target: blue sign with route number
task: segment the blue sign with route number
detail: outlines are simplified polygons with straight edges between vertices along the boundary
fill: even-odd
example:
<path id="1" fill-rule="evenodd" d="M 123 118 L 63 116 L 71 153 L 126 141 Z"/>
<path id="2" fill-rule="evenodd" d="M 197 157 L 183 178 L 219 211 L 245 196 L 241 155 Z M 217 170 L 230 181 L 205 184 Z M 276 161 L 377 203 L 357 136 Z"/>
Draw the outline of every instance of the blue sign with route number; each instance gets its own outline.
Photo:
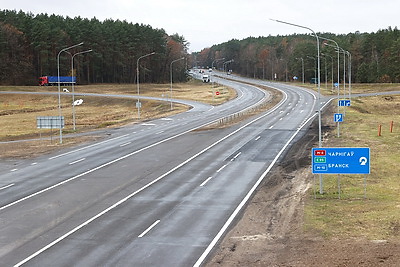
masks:
<path id="1" fill-rule="evenodd" d="M 345 100 L 347 99 L 343 100 L 339 100 L 338 102 L 338 106 L 351 106 L 351 100 Z"/>
<path id="2" fill-rule="evenodd" d="M 312 173 L 315 174 L 370 174 L 370 148 L 312 148 Z"/>
<path id="3" fill-rule="evenodd" d="M 334 116 L 334 122 L 343 122 L 343 114 L 341 113 L 335 113 Z"/>

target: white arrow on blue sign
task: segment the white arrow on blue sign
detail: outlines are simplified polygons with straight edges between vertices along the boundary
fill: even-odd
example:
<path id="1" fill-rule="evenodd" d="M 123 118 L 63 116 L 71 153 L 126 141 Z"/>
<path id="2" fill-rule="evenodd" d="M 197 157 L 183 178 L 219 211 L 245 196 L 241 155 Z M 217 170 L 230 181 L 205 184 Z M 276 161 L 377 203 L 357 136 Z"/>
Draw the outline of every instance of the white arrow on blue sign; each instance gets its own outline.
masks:
<path id="1" fill-rule="evenodd" d="M 334 122 L 343 122 L 343 114 L 341 113 L 335 113 L 334 116 Z"/>
<path id="2" fill-rule="evenodd" d="M 370 148 L 312 148 L 312 173 L 315 174 L 370 174 Z"/>

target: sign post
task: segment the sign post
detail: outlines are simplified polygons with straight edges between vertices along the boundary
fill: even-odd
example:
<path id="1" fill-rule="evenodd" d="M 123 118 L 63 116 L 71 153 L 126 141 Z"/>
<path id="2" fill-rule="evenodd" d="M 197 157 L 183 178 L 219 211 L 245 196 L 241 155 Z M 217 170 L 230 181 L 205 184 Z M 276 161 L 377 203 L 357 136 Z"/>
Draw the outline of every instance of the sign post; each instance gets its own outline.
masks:
<path id="1" fill-rule="evenodd" d="M 340 137 L 340 122 L 343 122 L 343 114 L 341 113 L 335 113 L 334 116 L 334 122 L 337 122 L 338 128 L 337 126 L 338 131 L 338 135 L 336 136 Z"/>
<path id="2" fill-rule="evenodd" d="M 38 116 L 36 120 L 37 122 L 37 128 L 42 129 L 42 128 L 47 129 L 59 128 L 60 130 L 65 127 L 65 123 L 64 116 Z M 60 143 L 62 143 L 62 135 L 60 135 Z M 51 137 L 52 139 L 52 135 L 51 133 Z"/>

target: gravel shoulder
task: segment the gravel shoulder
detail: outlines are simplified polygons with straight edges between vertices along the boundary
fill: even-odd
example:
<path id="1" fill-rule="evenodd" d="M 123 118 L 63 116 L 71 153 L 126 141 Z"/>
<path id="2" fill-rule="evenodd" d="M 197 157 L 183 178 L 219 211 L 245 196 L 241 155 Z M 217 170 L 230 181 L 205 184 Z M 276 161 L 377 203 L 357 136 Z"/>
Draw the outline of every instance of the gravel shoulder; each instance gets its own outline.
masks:
<path id="1" fill-rule="evenodd" d="M 314 122 L 306 134 L 290 148 L 281 163 L 274 167 L 270 174 L 254 195 L 249 204 L 235 224 L 220 243 L 208 260 L 207 266 L 317 266 L 400 266 L 400 244 L 384 240 L 376 240 L 372 241 L 363 239 L 324 238 L 321 234 L 308 229 L 304 225 L 304 204 L 313 197 L 312 188 L 314 178 L 310 170 L 310 149 L 318 144 L 318 125 Z"/>

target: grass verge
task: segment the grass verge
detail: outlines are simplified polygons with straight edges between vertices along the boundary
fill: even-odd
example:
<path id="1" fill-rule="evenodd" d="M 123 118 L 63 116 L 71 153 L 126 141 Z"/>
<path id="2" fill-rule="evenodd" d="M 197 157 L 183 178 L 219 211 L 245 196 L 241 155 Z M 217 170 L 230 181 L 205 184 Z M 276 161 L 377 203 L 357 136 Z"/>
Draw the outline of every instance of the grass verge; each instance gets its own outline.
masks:
<path id="1" fill-rule="evenodd" d="M 400 164 L 400 95 L 394 96 L 380 96 L 352 99 L 352 106 L 346 109 L 345 121 L 341 124 L 339 139 L 337 135 L 337 129 L 332 117 L 329 121 L 331 130 L 326 134 L 323 147 L 370 147 L 371 174 L 366 176 L 366 195 L 364 199 L 364 175 L 340 175 L 341 193 L 341 200 L 338 199 L 338 175 L 324 175 L 324 195 L 318 195 L 314 200 L 314 190 L 310 190 L 310 195 L 305 208 L 305 226 L 307 230 L 317 232 L 328 238 L 364 238 L 370 240 L 400 240 Z M 378 126 L 382 124 L 382 135 L 378 136 Z M 390 123 L 394 122 L 393 132 L 390 132 Z"/>

